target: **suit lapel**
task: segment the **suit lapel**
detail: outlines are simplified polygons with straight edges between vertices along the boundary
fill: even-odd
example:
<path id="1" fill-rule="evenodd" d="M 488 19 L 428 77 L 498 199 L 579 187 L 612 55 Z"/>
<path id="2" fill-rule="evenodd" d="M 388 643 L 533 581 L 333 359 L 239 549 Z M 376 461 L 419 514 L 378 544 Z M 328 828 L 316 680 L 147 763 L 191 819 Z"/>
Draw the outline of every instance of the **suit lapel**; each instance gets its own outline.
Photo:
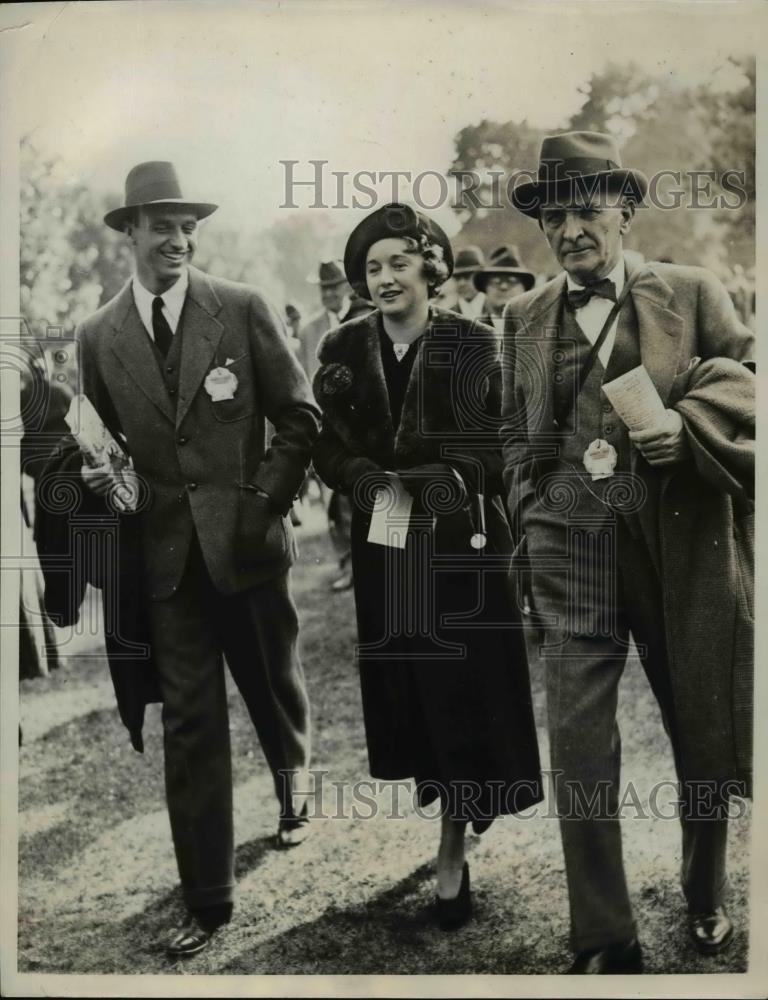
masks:
<path id="1" fill-rule="evenodd" d="M 179 388 L 179 398 L 176 415 L 176 426 L 180 425 L 215 358 L 217 348 L 224 332 L 224 326 L 215 317 L 222 305 L 205 275 L 196 269 L 190 267 L 189 286 L 180 322 L 182 337 Z"/>
<path id="2" fill-rule="evenodd" d="M 668 307 L 674 291 L 647 265 L 633 287 L 631 293 L 637 314 L 641 359 L 665 406 L 668 400 L 671 386 L 677 372 L 684 322 L 683 318 Z"/>
<path id="3" fill-rule="evenodd" d="M 528 386 L 525 398 L 528 429 L 534 434 L 548 434 L 554 429 L 554 363 L 553 354 L 557 346 L 557 333 L 561 330 L 564 289 L 566 279 L 564 272 L 542 288 L 541 296 L 529 316 L 524 317 L 516 332 L 518 338 L 535 341 L 540 347 L 538 353 L 532 356 L 535 346 L 531 345 L 523 350 L 523 357 L 527 356 L 527 369 L 533 373 L 542 372 L 541 386 L 536 384 L 537 378 Z"/>
<path id="4" fill-rule="evenodd" d="M 115 301 L 114 311 L 112 349 L 124 368 L 147 397 L 170 421 L 174 421 L 174 409 L 161 375 L 154 350 L 147 332 L 143 324 L 133 298 L 132 280 L 129 280 Z"/>

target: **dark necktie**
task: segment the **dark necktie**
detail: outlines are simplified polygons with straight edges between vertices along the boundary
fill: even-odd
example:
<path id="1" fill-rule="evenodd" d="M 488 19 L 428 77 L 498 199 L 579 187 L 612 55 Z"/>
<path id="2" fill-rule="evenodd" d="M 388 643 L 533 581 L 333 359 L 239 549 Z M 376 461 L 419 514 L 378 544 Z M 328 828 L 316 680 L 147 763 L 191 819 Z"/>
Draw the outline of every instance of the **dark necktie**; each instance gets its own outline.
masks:
<path id="1" fill-rule="evenodd" d="M 167 356 L 173 336 L 172 331 L 162 312 L 163 306 L 163 299 L 159 296 L 154 298 L 152 312 L 152 323 L 155 343 L 164 358 Z"/>
<path id="2" fill-rule="evenodd" d="M 569 290 L 567 293 L 567 302 L 570 309 L 575 310 L 583 307 L 596 295 L 610 300 L 616 303 L 617 299 L 616 292 L 614 283 L 609 278 L 605 278 L 581 289 Z"/>

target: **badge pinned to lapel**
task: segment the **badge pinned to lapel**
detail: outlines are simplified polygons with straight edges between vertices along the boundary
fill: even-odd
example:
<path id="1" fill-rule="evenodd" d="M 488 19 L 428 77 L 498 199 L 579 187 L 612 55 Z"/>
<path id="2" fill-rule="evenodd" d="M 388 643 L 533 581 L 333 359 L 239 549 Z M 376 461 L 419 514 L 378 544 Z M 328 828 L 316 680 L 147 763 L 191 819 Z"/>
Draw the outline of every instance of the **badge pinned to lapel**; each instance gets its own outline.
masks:
<path id="1" fill-rule="evenodd" d="M 233 398 L 238 386 L 238 381 L 236 375 L 229 368 L 220 366 L 211 370 L 206 377 L 204 384 L 204 388 L 214 402 L 229 400 Z"/>
<path id="2" fill-rule="evenodd" d="M 590 473 L 593 481 L 604 479 L 613 476 L 618 457 L 615 448 L 608 442 L 603 439 L 595 439 L 584 453 L 583 460 L 586 471 Z"/>

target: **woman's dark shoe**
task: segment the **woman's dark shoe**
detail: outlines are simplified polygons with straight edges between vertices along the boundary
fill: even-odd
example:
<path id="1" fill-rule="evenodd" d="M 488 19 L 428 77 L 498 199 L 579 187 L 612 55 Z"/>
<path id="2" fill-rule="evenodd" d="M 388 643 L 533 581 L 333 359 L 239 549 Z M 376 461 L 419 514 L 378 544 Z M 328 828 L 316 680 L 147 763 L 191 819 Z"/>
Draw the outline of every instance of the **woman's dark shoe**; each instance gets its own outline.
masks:
<path id="1" fill-rule="evenodd" d="M 461 885 L 457 895 L 448 900 L 436 895 L 436 907 L 438 924 L 442 930 L 456 930 L 468 921 L 472 912 L 472 906 L 470 890 L 469 864 L 465 862 L 463 867 Z"/>

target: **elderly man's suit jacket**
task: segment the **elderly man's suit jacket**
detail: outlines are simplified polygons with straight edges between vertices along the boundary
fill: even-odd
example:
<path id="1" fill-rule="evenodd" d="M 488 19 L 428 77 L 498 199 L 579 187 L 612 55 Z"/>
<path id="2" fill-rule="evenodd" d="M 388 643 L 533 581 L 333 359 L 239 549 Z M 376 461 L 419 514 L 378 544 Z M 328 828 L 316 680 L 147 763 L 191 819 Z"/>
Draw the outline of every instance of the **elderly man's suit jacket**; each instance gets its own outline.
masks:
<path id="1" fill-rule="evenodd" d="M 178 587 L 194 528 L 214 585 L 223 593 L 237 592 L 282 573 L 293 560 L 295 546 L 286 514 L 304 478 L 318 429 L 318 416 L 306 377 L 290 351 L 279 318 L 254 288 L 212 277 L 190 267 L 189 287 L 171 352 L 164 364 L 141 321 L 129 282 L 116 297 L 83 323 L 78 332 L 82 388 L 114 435 L 123 442 L 147 488 L 139 512 L 145 580 L 152 599 L 167 599 Z M 238 380 L 233 398 L 215 401 L 205 387 L 206 376 L 216 367 L 226 367 Z M 243 529 L 264 513 L 254 486 L 268 493 L 275 513 L 256 547 L 253 533 Z M 275 425 L 274 438 L 267 449 L 265 420 Z"/>
<path id="2" fill-rule="evenodd" d="M 738 319 L 728 293 L 712 274 L 701 268 L 654 263 L 644 265 L 631 293 L 637 318 L 640 356 L 665 406 L 679 410 L 689 439 L 689 456 L 682 462 L 656 470 L 635 455 L 633 471 L 644 480 L 649 497 L 639 515 L 645 536 L 652 532 L 661 555 L 660 574 L 668 657 L 679 727 L 684 775 L 694 778 L 740 779 L 749 787 L 752 671 L 751 532 L 754 465 L 754 406 L 753 335 Z M 524 531 L 526 501 L 534 502 L 536 482 L 548 460 L 557 456 L 558 433 L 553 424 L 553 388 L 558 356 L 556 333 L 562 317 L 565 275 L 513 300 L 507 307 L 503 361 L 502 448 L 509 510 L 518 513 Z"/>

